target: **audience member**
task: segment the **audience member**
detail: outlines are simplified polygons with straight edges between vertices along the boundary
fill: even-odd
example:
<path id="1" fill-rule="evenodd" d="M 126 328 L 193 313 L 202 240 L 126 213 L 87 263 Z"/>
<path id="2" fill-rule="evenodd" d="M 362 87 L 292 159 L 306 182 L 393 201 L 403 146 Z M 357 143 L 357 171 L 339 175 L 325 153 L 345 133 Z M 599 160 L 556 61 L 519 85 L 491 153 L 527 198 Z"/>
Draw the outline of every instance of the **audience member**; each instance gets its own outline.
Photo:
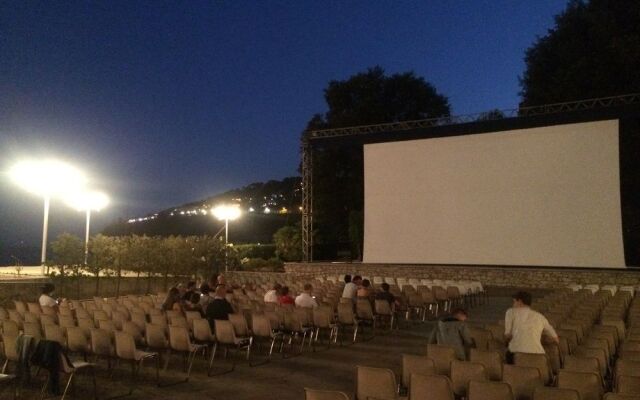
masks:
<path id="1" fill-rule="evenodd" d="M 206 310 L 206 317 L 211 327 L 213 332 L 215 328 L 215 320 L 229 320 L 228 315 L 233 313 L 233 309 L 230 303 L 225 298 L 226 293 L 226 289 L 224 285 L 217 285 L 214 298 L 210 302 Z"/>
<path id="2" fill-rule="evenodd" d="M 205 313 L 209 304 L 213 299 L 213 298 L 210 294 L 210 289 L 209 285 L 205 283 L 205 284 L 201 285 L 201 286 L 200 290 L 202 295 L 201 296 L 199 302 L 201 308 Z"/>
<path id="3" fill-rule="evenodd" d="M 287 286 L 283 286 L 281 290 L 280 296 L 278 298 L 278 303 L 282 305 L 291 304 L 293 305 L 295 303 L 293 298 L 289 295 L 289 289 Z"/>
<path id="4" fill-rule="evenodd" d="M 368 279 L 364 279 L 363 281 L 362 279 L 362 285 L 358 287 L 356 294 L 357 298 L 364 298 L 369 299 L 370 295 L 372 294 L 370 290 L 370 286 L 371 286 L 370 282 Z"/>
<path id="5" fill-rule="evenodd" d="M 385 282 L 381 284 L 381 290 L 376 294 L 375 299 L 378 300 L 384 300 L 388 301 L 390 305 L 397 304 L 397 301 L 392 293 L 390 293 L 390 288 L 389 284 Z"/>
<path id="6" fill-rule="evenodd" d="M 166 311 L 171 310 L 182 311 L 181 299 L 180 290 L 176 287 L 172 287 L 169 291 L 165 300 L 161 308 Z"/>
<path id="7" fill-rule="evenodd" d="M 343 290 L 342 297 L 345 298 L 355 299 L 357 291 L 357 287 L 356 283 L 353 282 L 352 279 L 351 275 L 345 275 L 344 279 L 345 283 L 344 289 Z"/>
<path id="8" fill-rule="evenodd" d="M 513 306 L 505 312 L 505 338 L 508 342 L 507 363 L 513 363 L 513 354 L 517 352 L 523 353 L 544 354 L 545 350 L 541 343 L 542 335 L 544 332 L 554 343 L 559 343 L 558 335 L 545 317 L 538 312 L 531 309 L 532 298 L 530 293 L 522 291 L 513 294 Z"/>
<path id="9" fill-rule="evenodd" d="M 466 360 L 467 356 L 468 350 L 473 344 L 468 328 L 465 322 L 468 316 L 467 312 L 461 308 L 453 310 L 450 314 L 440 319 L 430 335 L 429 343 L 434 343 L 448 345 L 455 348 L 456 356 L 459 360 Z"/>
<path id="10" fill-rule="evenodd" d="M 55 290 L 55 286 L 50 283 L 45 283 L 41 289 L 41 294 L 39 298 L 39 302 L 40 306 L 46 306 L 51 307 L 57 310 L 58 308 L 58 300 L 54 299 L 51 295 Z"/>
<path id="11" fill-rule="evenodd" d="M 202 314 L 205 312 L 200 304 L 201 294 L 195 291 L 191 291 L 193 292 L 190 292 L 189 298 L 183 301 L 183 307 L 185 311 L 197 311 Z"/>
<path id="12" fill-rule="evenodd" d="M 278 303 L 278 297 L 283 286 L 278 283 L 276 283 L 271 290 L 267 291 L 264 296 L 264 302 L 267 303 Z"/>
<path id="13" fill-rule="evenodd" d="M 318 305 L 315 299 L 312 295 L 313 288 L 311 284 L 308 283 L 304 285 L 304 291 L 299 295 L 295 299 L 295 304 L 297 307 L 308 308 L 316 308 Z"/>
<path id="14" fill-rule="evenodd" d="M 196 282 L 194 281 L 188 281 L 186 285 L 185 289 L 181 294 L 181 299 L 184 301 L 188 301 L 191 299 L 192 295 L 195 291 L 196 287 Z"/>

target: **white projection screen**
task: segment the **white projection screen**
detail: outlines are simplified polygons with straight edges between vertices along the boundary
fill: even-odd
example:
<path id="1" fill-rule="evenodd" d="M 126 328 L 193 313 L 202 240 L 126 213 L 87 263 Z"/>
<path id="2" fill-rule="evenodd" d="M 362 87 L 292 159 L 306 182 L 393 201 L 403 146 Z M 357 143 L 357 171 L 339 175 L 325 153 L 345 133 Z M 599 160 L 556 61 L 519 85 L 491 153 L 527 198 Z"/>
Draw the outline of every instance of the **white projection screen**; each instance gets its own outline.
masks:
<path id="1" fill-rule="evenodd" d="M 363 262 L 376 263 L 507 265 L 625 268 L 620 197 L 618 119 L 469 135 L 369 144 L 364 146 L 365 191 L 365 229 Z"/>

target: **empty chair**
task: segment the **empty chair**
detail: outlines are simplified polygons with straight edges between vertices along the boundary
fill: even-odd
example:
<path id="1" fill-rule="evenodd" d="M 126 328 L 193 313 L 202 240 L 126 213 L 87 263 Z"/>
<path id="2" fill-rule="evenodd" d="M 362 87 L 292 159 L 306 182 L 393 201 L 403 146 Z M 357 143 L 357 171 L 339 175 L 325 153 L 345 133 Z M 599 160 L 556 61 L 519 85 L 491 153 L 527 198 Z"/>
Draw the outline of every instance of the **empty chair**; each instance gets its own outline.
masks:
<path id="1" fill-rule="evenodd" d="M 640 377 L 640 362 L 623 359 L 617 359 L 615 366 L 615 375 L 616 377 L 625 375 L 629 376 Z"/>
<path id="2" fill-rule="evenodd" d="M 516 366 L 533 367 L 538 368 L 539 371 L 544 383 L 547 384 L 551 382 L 552 377 L 548 359 L 546 355 L 547 354 L 515 353 L 514 358 L 514 362 Z"/>
<path id="3" fill-rule="evenodd" d="M 57 356 L 59 359 L 59 373 L 69 375 L 69 378 L 66 383 L 64 390 L 60 399 L 64 400 L 67 392 L 75 376 L 79 371 L 88 370 L 91 372 L 93 385 L 93 398 L 97 400 L 97 391 L 94 364 L 83 361 L 72 361 L 61 351 L 59 351 Z M 43 387 L 41 391 L 44 394 L 51 379 L 46 379 Z"/>
<path id="4" fill-rule="evenodd" d="M 5 320 L 3 321 L 2 322 L 2 332 L 4 335 L 11 336 L 13 337 L 18 336 L 20 329 L 18 325 L 15 321 L 11 320 Z"/>
<path id="5" fill-rule="evenodd" d="M 91 347 L 83 329 L 79 327 L 66 327 L 67 345 L 69 352 L 74 352 L 82 354 L 86 359 L 86 354 L 90 353 Z"/>
<path id="6" fill-rule="evenodd" d="M 17 344 L 17 334 L 15 335 L 2 334 L 2 346 L 4 354 L 5 361 L 1 370 L 0 373 L 5 373 L 9 362 L 13 362 L 18 363 L 19 359 Z"/>
<path id="7" fill-rule="evenodd" d="M 558 375 L 557 386 L 561 388 L 573 389 L 580 393 L 581 400 L 600 400 L 603 394 L 603 390 L 601 377 L 595 373 L 574 372 L 572 371 L 560 370 Z"/>
<path id="8" fill-rule="evenodd" d="M 248 338 L 251 334 L 248 327 L 247 322 L 243 314 L 229 314 L 229 320 L 232 324 L 234 328 L 234 331 L 237 337 L 242 338 Z"/>
<path id="9" fill-rule="evenodd" d="M 347 303 L 339 303 L 337 309 L 338 313 L 338 320 L 340 328 L 343 328 L 348 326 L 352 327 L 353 331 L 353 342 L 355 343 L 357 336 L 359 325 L 353 310 L 353 306 L 351 300 Z M 345 329 L 339 329 L 344 333 Z"/>
<path id="10" fill-rule="evenodd" d="M 187 362 L 187 367 L 186 371 L 187 375 L 186 379 L 189 379 L 191 369 L 197 352 L 204 349 L 205 345 L 191 343 L 188 328 L 181 326 L 169 326 L 169 345 L 171 351 L 181 353 L 185 355 Z M 165 363 L 165 369 L 169 361 L 168 357 Z"/>
<path id="11" fill-rule="evenodd" d="M 596 373 L 602 377 L 601 372 L 602 371 L 599 360 L 594 357 L 583 357 L 571 355 L 565 357 L 563 368 L 564 370 L 578 372 L 587 372 Z"/>
<path id="12" fill-rule="evenodd" d="M 316 390 L 316 389 L 305 388 L 305 400 L 349 400 L 349 396 L 345 393 L 340 391 Z"/>
<path id="13" fill-rule="evenodd" d="M 147 323 L 145 329 L 145 338 L 146 344 L 148 348 L 154 351 L 160 352 L 169 350 L 169 342 L 166 336 L 165 326 L 151 323 Z"/>
<path id="14" fill-rule="evenodd" d="M 454 394 L 452 388 L 451 381 L 446 376 L 440 375 L 426 375 L 414 374 L 411 378 L 411 385 L 409 389 L 409 400 L 454 400 Z"/>
<path id="15" fill-rule="evenodd" d="M 337 340 L 338 332 L 338 325 L 333 322 L 333 310 L 329 307 L 324 306 L 320 306 L 313 310 L 313 324 L 315 328 L 315 332 L 314 343 L 318 341 L 319 336 L 322 331 L 326 331 L 328 334 L 328 341 L 327 345 L 330 346 L 333 340 L 334 344 Z M 255 333 L 255 327 L 254 329 L 254 335 Z"/>
<path id="16" fill-rule="evenodd" d="M 26 322 L 26 320 L 23 324 L 23 332 L 25 335 L 32 336 L 34 339 L 39 340 L 42 338 L 41 328 L 39 322 Z"/>
<path id="17" fill-rule="evenodd" d="M 598 360 L 600 368 L 600 375 L 605 378 L 608 368 L 608 362 L 605 351 L 602 349 L 588 348 L 580 346 L 575 350 L 574 355 L 580 357 L 595 358 Z"/>
<path id="18" fill-rule="evenodd" d="M 124 321 L 122 327 L 122 331 L 133 336 L 135 343 L 139 345 L 143 345 L 146 344 L 144 338 L 142 329 L 140 329 L 138 325 L 131 321 Z"/>
<path id="19" fill-rule="evenodd" d="M 47 325 L 44 327 L 45 339 L 48 340 L 58 342 L 63 348 L 67 348 L 67 340 L 65 336 L 64 328 L 57 325 Z"/>
<path id="20" fill-rule="evenodd" d="M 453 360 L 451 363 L 451 378 L 454 394 L 461 397 L 467 397 L 468 386 L 470 381 L 483 381 L 487 380 L 487 372 L 484 366 L 479 363 L 465 361 Z"/>
<path id="21" fill-rule="evenodd" d="M 28 304 L 27 302 L 27 308 L 28 312 L 38 315 L 42 314 L 42 310 L 40 304 L 38 303 L 33 303 L 29 302 Z"/>
<path id="22" fill-rule="evenodd" d="M 640 377 L 636 376 L 622 375 L 616 376 L 616 392 L 623 394 L 636 395 L 640 395 Z"/>
<path id="23" fill-rule="evenodd" d="M 155 352 L 151 352 L 141 351 L 136 349 L 135 340 L 133 336 L 124 332 L 115 332 L 115 353 L 118 359 L 130 362 L 132 367 L 132 376 L 131 385 L 129 393 L 133 393 L 133 388 L 136 383 L 136 377 L 139 371 L 143 366 L 143 362 L 148 359 L 156 359 L 156 382 L 159 382 L 159 354 Z"/>
<path id="24" fill-rule="evenodd" d="M 377 368 L 362 366 L 357 366 L 356 389 L 356 400 L 365 400 L 373 398 L 379 399 L 392 400 L 397 398 L 396 387 L 397 389 L 395 375 L 392 370 L 384 368 Z"/>
<path id="25" fill-rule="evenodd" d="M 91 337 L 91 352 L 98 358 L 103 358 L 107 360 L 108 368 L 111 369 L 111 361 L 115 353 L 112 345 L 111 338 L 111 333 L 105 330 L 101 329 L 92 329 L 90 333 Z"/>
<path id="26" fill-rule="evenodd" d="M 46 325 L 56 325 L 56 316 L 54 316 L 46 314 L 41 314 L 40 317 L 40 323 L 43 330 Z"/>
<path id="27" fill-rule="evenodd" d="M 535 388 L 533 400 L 581 400 L 579 392 L 575 390 L 571 389 L 564 388 L 548 387 L 540 386 Z"/>
<path id="28" fill-rule="evenodd" d="M 502 380 L 502 359 L 500 353 L 493 351 L 485 351 L 474 349 L 470 349 L 470 361 L 482 364 L 487 371 L 488 376 L 489 380 L 498 381 Z"/>
<path id="29" fill-rule="evenodd" d="M 209 369 L 210 371 L 218 346 L 220 345 L 230 348 L 236 349 L 238 351 L 242 349 L 246 349 L 246 359 L 249 361 L 252 342 L 253 342 L 252 338 L 246 339 L 241 339 L 236 337 L 233 326 L 229 320 L 215 320 L 215 325 L 214 323 L 216 342 L 210 360 Z M 235 366 L 235 362 L 232 367 L 233 369 Z"/>
<path id="30" fill-rule="evenodd" d="M 513 400 L 513 394 L 511 388 L 508 384 L 502 382 L 480 381 L 469 381 L 468 400 Z"/>
<path id="31" fill-rule="evenodd" d="M 640 395 L 630 395 L 617 393 L 613 393 L 609 392 L 611 393 L 606 393 L 603 398 L 605 400 L 640 400 Z"/>
<path id="32" fill-rule="evenodd" d="M 376 319 L 381 321 L 385 319 L 389 321 L 389 329 L 393 329 L 393 325 L 395 320 L 395 312 L 392 307 L 387 300 L 377 299 L 374 304 L 375 310 L 375 315 Z"/>
<path id="33" fill-rule="evenodd" d="M 261 314 L 252 314 L 253 339 L 256 340 L 265 339 L 270 341 L 270 346 L 268 356 L 271 357 L 273 350 L 275 344 L 278 339 L 283 341 L 283 336 L 281 332 L 277 332 L 272 329 L 270 321 L 265 315 Z M 195 335 L 195 326 L 198 321 L 194 321 L 194 337 Z"/>
<path id="34" fill-rule="evenodd" d="M 425 356 L 402 354 L 402 385 L 407 388 L 410 387 L 411 374 L 432 375 L 436 374 L 436 370 L 434 361 Z"/>
<path id="35" fill-rule="evenodd" d="M 474 342 L 477 349 L 482 350 L 489 350 L 489 345 L 493 339 L 493 336 L 490 330 L 476 327 L 469 327 L 469 333 Z"/>
<path id="36" fill-rule="evenodd" d="M 75 321 L 73 317 L 73 316 L 66 315 L 68 316 L 60 315 L 59 320 L 59 325 L 64 328 L 73 327 L 77 326 L 76 325 Z"/>
<path id="37" fill-rule="evenodd" d="M 503 367 L 503 377 L 502 381 L 509 384 L 511 386 L 515 400 L 532 400 L 534 389 L 539 386 L 544 386 L 544 382 L 538 368 L 512 365 L 505 364 Z"/>
<path id="38" fill-rule="evenodd" d="M 432 344 L 427 344 L 427 356 L 433 360 L 435 364 L 437 373 L 440 374 L 450 376 L 451 365 L 451 361 L 457 360 L 455 350 L 452 346 Z"/>

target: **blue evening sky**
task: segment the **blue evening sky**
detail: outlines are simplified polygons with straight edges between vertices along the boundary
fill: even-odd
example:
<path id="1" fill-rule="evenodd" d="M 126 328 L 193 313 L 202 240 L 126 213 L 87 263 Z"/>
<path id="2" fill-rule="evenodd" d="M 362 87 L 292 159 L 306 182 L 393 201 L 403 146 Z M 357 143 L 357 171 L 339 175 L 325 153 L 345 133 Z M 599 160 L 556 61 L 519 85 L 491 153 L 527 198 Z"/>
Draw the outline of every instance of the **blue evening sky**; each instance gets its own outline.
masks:
<path id="1" fill-rule="evenodd" d="M 96 217 L 96 229 L 117 218 L 128 218 L 208 196 L 253 182 L 286 177 L 297 174 L 300 134 L 312 114 L 326 111 L 322 91 L 331 79 L 343 79 L 378 64 L 389 73 L 412 71 L 430 82 L 451 101 L 453 114 L 473 113 L 496 108 L 515 108 L 518 103 L 518 76 L 522 74 L 524 50 L 553 26 L 553 16 L 565 9 L 564 0 L 354 1 L 43 1 L 6 0 L 0 3 L 0 172 L 5 172 L 13 161 L 26 157 L 58 157 L 87 169 L 94 185 L 107 191 L 113 198 L 112 206 Z M 0 175 L 0 244 L 23 240 L 38 243 L 42 217 L 41 200 L 12 185 L 4 173 Z M 65 230 L 83 232 L 83 217 L 54 201 L 51 210 L 51 236 Z"/>

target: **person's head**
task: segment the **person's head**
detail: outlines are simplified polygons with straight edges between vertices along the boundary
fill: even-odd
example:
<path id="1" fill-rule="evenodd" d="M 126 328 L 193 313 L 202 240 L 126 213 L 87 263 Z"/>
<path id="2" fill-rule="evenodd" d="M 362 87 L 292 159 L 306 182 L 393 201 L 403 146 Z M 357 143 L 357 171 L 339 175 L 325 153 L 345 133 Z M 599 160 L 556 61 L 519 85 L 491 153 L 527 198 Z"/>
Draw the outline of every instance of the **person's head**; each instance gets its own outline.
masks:
<path id="1" fill-rule="evenodd" d="M 209 295 L 210 291 L 210 287 L 207 285 L 202 285 L 200 289 L 201 293 L 205 296 Z"/>
<path id="2" fill-rule="evenodd" d="M 218 276 L 217 274 L 213 274 L 209 279 L 209 281 L 208 281 L 210 289 L 214 289 L 217 284 L 218 280 Z"/>
<path id="3" fill-rule="evenodd" d="M 281 284 L 277 283 L 275 285 L 274 283 L 273 290 L 276 290 L 274 291 L 279 292 L 281 290 L 282 286 Z"/>
<path id="4" fill-rule="evenodd" d="M 196 284 L 196 282 L 194 281 L 189 281 L 187 284 L 187 291 L 190 291 L 195 290 Z"/>
<path id="5" fill-rule="evenodd" d="M 462 308 L 457 308 L 453 310 L 452 309 L 451 315 L 455 318 L 460 321 L 464 321 L 468 318 L 468 314 L 466 310 Z"/>
<path id="6" fill-rule="evenodd" d="M 362 282 L 362 277 L 360 275 L 356 275 L 355 277 L 354 275 L 352 282 L 357 285 L 360 285 Z"/>
<path id="7" fill-rule="evenodd" d="M 308 293 L 309 294 L 311 294 L 313 289 L 312 285 L 310 283 L 306 283 L 304 286 L 304 291 Z"/>
<path id="8" fill-rule="evenodd" d="M 349 283 L 353 280 L 352 279 L 351 275 L 348 274 L 344 276 L 344 281 L 345 283 Z"/>
<path id="9" fill-rule="evenodd" d="M 532 302 L 532 298 L 531 294 L 525 291 L 519 291 L 512 296 L 513 302 L 513 306 L 516 307 L 522 307 L 531 306 Z"/>
<path id="10" fill-rule="evenodd" d="M 282 287 L 280 292 L 282 296 L 287 296 L 289 293 L 289 288 L 286 286 L 284 286 Z"/>
<path id="11" fill-rule="evenodd" d="M 364 279 L 362 282 L 362 286 L 365 288 L 369 288 L 371 285 L 369 280 L 368 279 Z"/>
<path id="12" fill-rule="evenodd" d="M 215 292 L 215 296 L 221 298 L 225 298 L 226 294 L 226 286 L 224 285 L 218 285 L 216 288 Z"/>
<path id="13" fill-rule="evenodd" d="M 189 298 L 189 302 L 190 302 L 193 304 L 198 304 L 200 300 L 201 295 L 198 293 L 194 291 L 190 294 Z"/>
<path id="14" fill-rule="evenodd" d="M 217 278 L 217 282 L 220 286 L 221 283 L 222 285 L 226 284 L 226 277 L 225 279 L 224 275 L 220 274 Z"/>
<path id="15" fill-rule="evenodd" d="M 50 283 L 47 283 L 43 285 L 41 289 L 42 293 L 42 294 L 49 295 L 54 292 L 55 288 L 55 286 L 54 285 Z"/>
<path id="16" fill-rule="evenodd" d="M 180 290 L 177 288 L 179 287 L 173 287 L 169 290 L 168 295 L 169 296 L 167 297 L 172 298 L 176 297 L 180 295 Z"/>
<path id="17" fill-rule="evenodd" d="M 389 284 L 385 282 L 381 284 L 381 287 L 384 292 L 388 292 L 390 289 L 390 288 Z"/>
<path id="18" fill-rule="evenodd" d="M 177 289 L 180 294 L 184 294 L 186 292 L 186 288 L 184 284 L 181 283 L 177 285 Z"/>

